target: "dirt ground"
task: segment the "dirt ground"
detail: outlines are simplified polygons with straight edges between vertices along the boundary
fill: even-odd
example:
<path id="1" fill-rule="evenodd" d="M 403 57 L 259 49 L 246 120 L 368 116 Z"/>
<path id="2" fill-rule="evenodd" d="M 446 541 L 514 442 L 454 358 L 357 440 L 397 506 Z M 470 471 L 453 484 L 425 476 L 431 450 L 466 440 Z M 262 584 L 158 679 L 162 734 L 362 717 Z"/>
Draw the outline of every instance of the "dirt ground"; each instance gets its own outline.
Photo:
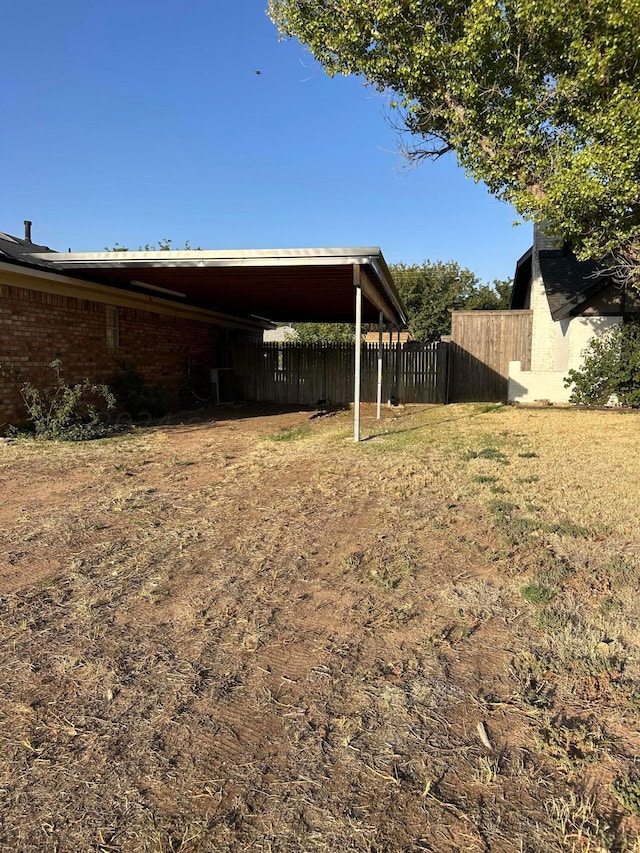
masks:
<path id="1" fill-rule="evenodd" d="M 477 406 L 385 408 L 382 425 L 365 406 L 363 444 L 352 443 L 350 412 L 327 413 L 229 408 L 189 422 L 168 422 L 110 440 L 73 444 L 14 441 L 0 444 L 0 791 L 0 849 L 10 851 L 184 851 L 496 851 L 640 851 L 640 635 L 637 452 L 640 447 L 637 417 L 612 413 Z"/>

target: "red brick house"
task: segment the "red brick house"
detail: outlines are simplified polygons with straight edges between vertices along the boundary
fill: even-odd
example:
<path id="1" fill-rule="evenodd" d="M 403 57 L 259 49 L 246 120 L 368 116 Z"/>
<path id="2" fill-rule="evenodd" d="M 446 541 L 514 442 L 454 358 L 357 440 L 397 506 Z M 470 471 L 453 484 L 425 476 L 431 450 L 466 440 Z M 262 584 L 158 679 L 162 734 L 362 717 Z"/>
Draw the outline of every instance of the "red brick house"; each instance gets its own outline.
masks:
<path id="1" fill-rule="evenodd" d="M 50 249 L 0 233 L 0 364 L 15 368 L 36 385 L 52 382 L 52 374 L 48 366 L 54 359 L 61 359 L 65 376 L 71 381 L 80 381 L 86 377 L 107 383 L 123 363 L 135 365 L 149 383 L 163 386 L 167 390 L 170 407 L 180 408 L 180 389 L 191 376 L 196 377 L 226 357 L 226 349 L 234 339 L 261 336 L 265 322 L 233 317 L 201 307 L 168 300 L 157 292 L 120 288 L 58 272 L 52 264 L 34 260 L 34 253 L 50 253 Z M 24 419 L 24 409 L 15 385 L 8 378 L 0 376 L 0 425 Z"/>

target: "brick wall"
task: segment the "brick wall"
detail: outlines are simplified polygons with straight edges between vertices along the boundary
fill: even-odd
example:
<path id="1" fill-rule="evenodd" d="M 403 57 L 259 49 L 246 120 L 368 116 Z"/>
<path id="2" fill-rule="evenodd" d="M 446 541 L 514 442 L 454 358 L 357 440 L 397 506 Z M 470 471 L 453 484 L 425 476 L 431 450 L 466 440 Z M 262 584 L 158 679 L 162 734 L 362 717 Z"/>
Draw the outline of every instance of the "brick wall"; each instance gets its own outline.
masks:
<path id="1" fill-rule="evenodd" d="M 0 283 L 0 363 L 20 370 L 23 376 L 38 385 L 51 383 L 53 373 L 47 365 L 56 358 L 61 358 L 65 377 L 70 381 L 80 381 L 86 378 L 108 383 L 121 361 L 133 363 L 150 384 L 162 384 L 168 390 L 172 409 L 179 408 L 179 391 L 187 363 L 202 369 L 216 366 L 218 344 L 227 331 L 208 323 L 121 306 L 117 307 L 119 327 L 119 349 L 113 349 L 107 346 L 107 306 L 103 303 Z M 24 421 L 25 410 L 14 384 L 0 375 L 0 425 Z"/>
<path id="2" fill-rule="evenodd" d="M 564 378 L 571 369 L 580 369 L 584 350 L 593 336 L 611 326 L 622 322 L 622 316 L 578 316 L 557 321 L 552 317 L 539 263 L 539 249 L 536 245 L 533 252 L 530 302 L 533 314 L 531 354 L 530 369 L 526 369 L 527 365 L 519 361 L 511 361 L 509 367 L 508 402 L 529 403 L 543 400 L 555 403 L 568 402 L 572 389 L 564 387 Z"/>

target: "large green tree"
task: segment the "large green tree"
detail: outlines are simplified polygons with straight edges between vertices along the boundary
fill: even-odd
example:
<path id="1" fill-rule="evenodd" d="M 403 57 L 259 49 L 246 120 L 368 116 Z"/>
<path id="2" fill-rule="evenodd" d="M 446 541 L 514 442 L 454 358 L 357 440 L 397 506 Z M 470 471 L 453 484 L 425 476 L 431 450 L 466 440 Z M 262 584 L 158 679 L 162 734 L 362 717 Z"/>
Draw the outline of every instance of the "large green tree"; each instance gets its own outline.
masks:
<path id="1" fill-rule="evenodd" d="M 298 341 L 302 343 L 347 342 L 353 342 L 355 339 L 355 326 L 347 324 L 317 323 L 293 323 L 294 334 L 290 338 L 291 341 Z"/>
<path id="2" fill-rule="evenodd" d="M 512 283 L 504 281 L 494 281 L 493 285 L 481 284 L 474 273 L 454 262 L 426 262 L 412 265 L 398 264 L 390 267 L 395 283 L 407 309 L 410 333 L 414 340 L 434 341 L 451 332 L 451 314 L 452 310 L 508 308 Z"/>
<path id="3" fill-rule="evenodd" d="M 633 263 L 640 240 L 640 0 L 374 0 L 270 0 L 269 12 L 283 35 L 298 37 L 330 74 L 359 74 L 380 91 L 391 91 L 415 142 L 414 157 L 437 157 L 452 150 L 473 179 L 484 181 L 493 194 L 511 203 L 524 218 L 548 220 L 553 230 L 572 239 L 581 256 L 603 257 L 608 252 L 620 253 Z"/>

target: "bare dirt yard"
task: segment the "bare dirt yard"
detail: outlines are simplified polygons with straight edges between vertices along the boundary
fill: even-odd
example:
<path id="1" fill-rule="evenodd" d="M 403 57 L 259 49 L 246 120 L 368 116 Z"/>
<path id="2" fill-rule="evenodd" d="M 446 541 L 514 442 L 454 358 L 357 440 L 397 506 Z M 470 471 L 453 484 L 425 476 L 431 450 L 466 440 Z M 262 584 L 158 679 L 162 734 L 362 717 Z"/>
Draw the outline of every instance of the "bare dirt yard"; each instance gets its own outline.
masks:
<path id="1" fill-rule="evenodd" d="M 353 444 L 350 412 L 310 419 L 310 413 L 232 408 L 196 422 L 149 427 L 113 439 L 74 444 L 15 441 L 0 444 L 0 849 L 8 851 L 196 853 L 202 851 L 438 851 L 640 852 L 640 531 L 638 526 L 640 418 L 616 412 L 453 405 L 386 410 L 381 424 L 364 408 L 364 443 Z"/>

